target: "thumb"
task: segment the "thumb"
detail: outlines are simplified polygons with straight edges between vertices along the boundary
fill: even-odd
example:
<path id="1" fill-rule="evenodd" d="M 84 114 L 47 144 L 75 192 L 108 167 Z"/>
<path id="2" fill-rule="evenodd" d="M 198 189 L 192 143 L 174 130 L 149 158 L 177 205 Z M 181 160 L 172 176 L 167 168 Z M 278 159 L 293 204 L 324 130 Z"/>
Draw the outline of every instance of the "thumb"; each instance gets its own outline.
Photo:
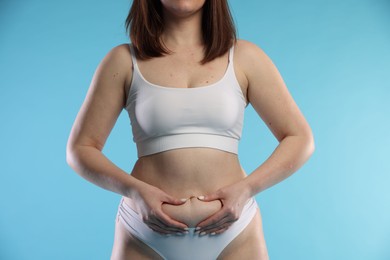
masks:
<path id="1" fill-rule="evenodd" d="M 165 201 L 170 204 L 179 205 L 180 205 L 186 202 L 188 200 L 184 198 L 183 199 L 179 199 L 169 196 L 167 196 Z"/>
<path id="2" fill-rule="evenodd" d="M 198 196 L 198 199 L 204 201 L 211 201 L 219 199 L 219 197 L 216 193 L 212 193 L 214 194 L 204 195 Z"/>

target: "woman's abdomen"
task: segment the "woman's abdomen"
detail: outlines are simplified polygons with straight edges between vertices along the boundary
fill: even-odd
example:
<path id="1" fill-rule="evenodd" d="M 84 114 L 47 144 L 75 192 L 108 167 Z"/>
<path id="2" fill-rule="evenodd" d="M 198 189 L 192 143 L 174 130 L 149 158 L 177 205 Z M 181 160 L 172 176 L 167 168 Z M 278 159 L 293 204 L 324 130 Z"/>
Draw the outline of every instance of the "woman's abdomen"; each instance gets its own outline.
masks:
<path id="1" fill-rule="evenodd" d="M 170 217 L 176 220 L 185 224 L 189 227 L 194 227 L 203 220 L 217 212 L 223 206 L 220 200 L 206 202 L 199 200 L 197 197 L 193 196 L 192 197 L 187 199 L 187 200 L 184 204 L 178 205 L 167 204 L 167 203 L 162 204 L 162 210 Z M 127 197 L 123 197 L 125 203 L 132 209 L 136 212 L 138 212 L 137 208 L 136 201 L 132 199 Z"/>
<path id="2" fill-rule="evenodd" d="M 219 150 L 206 148 L 183 148 L 168 151 L 145 157 L 139 158 L 133 168 L 131 175 L 140 180 L 154 186 L 179 199 L 193 196 L 206 195 L 213 192 L 223 187 L 238 182 L 247 176 L 239 162 L 237 155 Z"/>
<path id="3" fill-rule="evenodd" d="M 177 199 L 187 198 L 186 203 L 181 205 L 163 204 L 162 209 L 167 215 L 177 220 L 186 224 L 190 227 L 194 227 L 204 219 L 218 211 L 223 206 L 219 200 L 208 202 L 200 201 L 196 196 L 206 195 L 210 194 L 225 186 L 233 184 L 245 178 L 246 174 L 240 165 L 237 155 L 215 149 L 203 148 L 184 148 L 164 152 L 138 159 L 132 170 L 131 175 L 137 179 L 156 187 Z M 135 201 L 125 196 L 125 202 L 133 206 L 133 208 L 138 208 Z"/>
<path id="4" fill-rule="evenodd" d="M 217 200 L 208 202 L 200 201 L 197 197 L 193 196 L 193 197 L 187 199 L 186 203 L 181 205 L 163 204 L 162 209 L 167 215 L 174 219 L 178 221 L 186 224 L 190 227 L 194 227 L 203 220 L 217 212 L 222 206 L 221 201 Z"/>

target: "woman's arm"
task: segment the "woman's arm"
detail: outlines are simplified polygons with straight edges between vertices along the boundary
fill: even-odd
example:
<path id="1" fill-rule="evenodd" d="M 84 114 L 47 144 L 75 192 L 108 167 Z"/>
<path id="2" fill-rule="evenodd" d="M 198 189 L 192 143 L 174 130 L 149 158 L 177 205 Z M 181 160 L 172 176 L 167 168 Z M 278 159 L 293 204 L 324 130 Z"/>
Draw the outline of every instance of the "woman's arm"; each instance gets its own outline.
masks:
<path id="1" fill-rule="evenodd" d="M 173 219 L 162 211 L 162 206 L 164 202 L 176 205 L 186 203 L 171 196 L 159 189 L 135 178 L 114 165 L 102 152 L 105 143 L 118 117 L 126 102 L 125 86 L 131 81 L 132 73 L 131 57 L 127 45 L 119 45 L 109 52 L 99 65 L 93 77 L 92 82 L 84 102 L 76 118 L 67 143 L 66 156 L 67 163 L 81 176 L 87 180 L 103 188 L 133 199 L 137 201 L 139 210 L 143 220 L 151 229 L 163 234 L 174 234 L 178 232 L 186 232 L 187 225 Z"/>
<path id="2" fill-rule="evenodd" d="M 247 93 L 249 101 L 255 110 L 265 123 L 279 142 L 278 146 L 266 161 L 252 172 L 244 181 L 249 189 L 249 194 L 253 196 L 285 179 L 295 172 L 307 161 L 314 151 L 315 148 L 313 135 L 310 127 L 289 92 L 281 76 L 276 67 L 268 56 L 258 47 L 250 42 L 240 41 L 240 45 L 237 49 L 240 64 L 248 80 L 248 89 Z"/>
<path id="3" fill-rule="evenodd" d="M 66 159 L 71 168 L 81 176 L 87 180 L 103 188 L 128 197 L 131 196 L 134 189 L 140 182 L 135 178 L 125 172 L 112 163 L 102 152 L 105 143 L 125 103 L 125 86 L 132 71 L 132 67 L 130 55 L 127 46 L 123 44 L 112 49 L 103 59 L 97 68 L 95 72 L 85 99 L 77 116 L 71 130 L 66 149 Z"/>
<path id="4" fill-rule="evenodd" d="M 217 234 L 224 232 L 232 223 L 238 219 L 247 200 L 258 193 L 280 182 L 289 176 L 304 164 L 314 151 L 314 139 L 310 127 L 287 89 L 281 76 L 271 60 L 260 48 L 250 42 L 239 40 L 235 49 L 235 62 L 240 72 L 244 74 L 248 83 L 247 94 L 250 103 L 280 143 L 275 150 L 267 160 L 244 179 L 238 182 L 220 189 L 203 197 L 204 201 L 220 200 L 224 203 L 222 209 L 197 225 L 200 233 Z"/>

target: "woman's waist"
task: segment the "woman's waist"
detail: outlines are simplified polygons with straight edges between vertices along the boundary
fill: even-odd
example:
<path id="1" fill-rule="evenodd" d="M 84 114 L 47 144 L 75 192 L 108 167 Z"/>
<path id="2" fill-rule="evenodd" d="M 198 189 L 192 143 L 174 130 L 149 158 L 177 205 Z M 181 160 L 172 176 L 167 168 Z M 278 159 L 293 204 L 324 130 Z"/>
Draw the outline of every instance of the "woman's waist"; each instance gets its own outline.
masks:
<path id="1" fill-rule="evenodd" d="M 162 207 L 163 212 L 172 218 L 187 225 L 188 227 L 192 228 L 196 227 L 199 223 L 208 217 L 220 210 L 223 205 L 221 200 L 216 200 L 205 202 L 200 200 L 195 196 L 191 196 L 183 205 L 175 205 L 164 203 Z M 142 219 L 138 209 L 137 201 L 123 196 L 122 200 L 127 211 L 132 211 L 135 215 L 141 222 Z M 244 207 L 244 210 L 250 207 L 254 203 L 254 198 L 249 198 Z"/>
<path id="2" fill-rule="evenodd" d="M 172 218 L 178 221 L 186 224 L 190 227 L 195 227 L 199 222 L 218 211 L 222 206 L 222 201 L 218 200 L 208 202 L 204 202 L 200 200 L 196 197 L 192 195 L 184 204 L 178 205 L 174 205 L 166 203 L 162 204 L 162 210 Z M 123 196 L 123 202 L 127 208 L 127 210 L 133 211 L 141 220 L 142 218 L 138 212 L 139 212 L 137 204 L 137 201 Z"/>
<path id="3" fill-rule="evenodd" d="M 239 181 L 247 176 L 247 175 L 237 160 L 227 160 L 223 163 L 209 161 L 193 160 L 183 158 L 173 163 L 162 162 L 158 163 L 149 161 L 142 161 L 138 160 L 131 172 L 132 176 L 144 182 L 156 187 L 173 196 L 184 198 L 188 198 L 192 196 L 198 196 L 213 192 L 225 186 Z"/>

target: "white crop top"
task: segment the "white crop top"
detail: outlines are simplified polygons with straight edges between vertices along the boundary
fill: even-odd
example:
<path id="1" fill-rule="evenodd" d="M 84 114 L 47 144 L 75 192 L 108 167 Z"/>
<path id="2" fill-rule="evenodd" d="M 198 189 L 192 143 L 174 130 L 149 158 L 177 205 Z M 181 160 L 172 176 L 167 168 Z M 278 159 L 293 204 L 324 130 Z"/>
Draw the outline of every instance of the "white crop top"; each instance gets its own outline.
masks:
<path id="1" fill-rule="evenodd" d="M 125 108 L 128 112 L 132 129 L 133 139 L 137 147 L 138 158 L 144 156 L 173 149 L 188 147 L 205 147 L 217 149 L 237 154 L 239 141 L 241 137 L 245 110 L 247 103 L 235 75 L 233 64 L 233 46 L 229 51 L 229 63 L 224 75 L 218 82 L 205 86 L 190 88 L 165 87 L 148 82 L 140 72 L 132 46 L 129 43 L 133 64 L 133 76 Z"/>

